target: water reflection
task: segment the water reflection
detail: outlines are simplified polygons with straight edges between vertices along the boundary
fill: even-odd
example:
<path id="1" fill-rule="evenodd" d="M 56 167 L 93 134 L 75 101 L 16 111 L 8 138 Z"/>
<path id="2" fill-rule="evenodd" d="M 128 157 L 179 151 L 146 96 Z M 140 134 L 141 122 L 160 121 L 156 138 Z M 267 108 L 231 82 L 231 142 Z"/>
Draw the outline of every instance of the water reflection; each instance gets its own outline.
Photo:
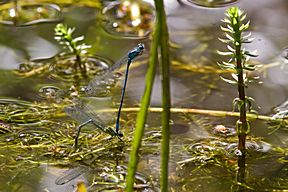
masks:
<path id="1" fill-rule="evenodd" d="M 35 33 L 35 32 L 32 28 L 14 29 L 16 30 L 6 28 L 2 33 L 7 34 L 6 38 L 12 41 L 6 41 L 3 39 L 0 40 L 5 42 L 4 43 L 5 46 L 0 46 L 0 55 L 2 59 L 1 68 L 5 69 L 18 69 L 20 64 L 28 60 L 33 60 L 37 59 L 50 58 L 58 53 L 58 47 L 50 41 L 42 37 Z M 40 46 L 41 48 L 37 47 Z"/>
<path id="2" fill-rule="evenodd" d="M 1 46 L 0 44 L 0 51 L 1 59 L 0 68 L 3 69 L 9 70 L 14 69 L 18 69 L 19 65 L 24 62 L 25 59 L 23 58 L 24 56 L 24 54 L 20 52 L 22 51 L 16 50 L 5 46 Z"/>
<path id="3" fill-rule="evenodd" d="M 142 1 L 137 1 L 121 0 L 123 1 L 110 3 L 102 10 L 103 18 L 103 28 L 109 33 L 113 35 L 118 35 L 123 37 L 134 38 L 144 38 L 148 36 L 152 30 L 152 26 L 154 22 L 154 9 L 149 3 Z"/>
<path id="4" fill-rule="evenodd" d="M 182 0 L 179 2 L 182 2 L 188 5 L 196 5 L 206 7 L 222 7 L 229 6 L 229 5 L 234 3 L 238 1 L 239 0 Z"/>
<path id="5" fill-rule="evenodd" d="M 41 23 L 58 22 L 62 19 L 62 15 L 60 7 L 54 4 L 28 4 L 26 5 L 22 3 L 22 1 L 18 3 L 18 1 L 14 0 L 13 3 L 10 3 L 2 5 L 2 7 L 0 17 L 0 23 L 5 25 L 20 26 L 24 26 L 35 25 Z"/>

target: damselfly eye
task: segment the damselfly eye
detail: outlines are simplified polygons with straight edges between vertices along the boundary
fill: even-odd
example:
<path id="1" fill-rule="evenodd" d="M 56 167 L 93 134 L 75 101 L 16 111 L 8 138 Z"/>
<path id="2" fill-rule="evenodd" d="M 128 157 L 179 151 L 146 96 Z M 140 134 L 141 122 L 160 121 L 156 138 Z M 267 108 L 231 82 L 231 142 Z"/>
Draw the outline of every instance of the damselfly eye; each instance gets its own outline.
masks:
<path id="1" fill-rule="evenodd" d="M 144 50 L 145 48 L 144 44 L 140 43 L 139 45 L 138 43 L 138 47 L 140 50 Z"/>

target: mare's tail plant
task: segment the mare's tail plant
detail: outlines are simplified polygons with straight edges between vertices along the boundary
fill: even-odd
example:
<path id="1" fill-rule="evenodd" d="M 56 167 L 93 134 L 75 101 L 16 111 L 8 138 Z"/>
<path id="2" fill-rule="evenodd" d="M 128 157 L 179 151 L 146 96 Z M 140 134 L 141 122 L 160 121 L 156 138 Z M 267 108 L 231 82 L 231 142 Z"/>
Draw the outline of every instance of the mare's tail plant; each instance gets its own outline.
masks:
<path id="1" fill-rule="evenodd" d="M 62 55 L 64 55 L 71 54 L 75 56 L 75 61 L 74 68 L 76 72 L 78 67 L 79 68 L 82 74 L 86 74 L 86 68 L 85 64 L 87 57 L 87 53 L 88 53 L 87 49 L 92 47 L 89 45 L 84 44 L 86 43 L 78 43 L 83 40 L 84 40 L 84 36 L 80 36 L 75 38 L 72 37 L 72 35 L 75 30 L 75 28 L 69 28 L 65 25 L 61 23 L 57 24 L 54 30 L 55 30 L 55 35 L 54 39 L 58 41 L 60 45 L 62 45 L 64 49 L 68 50 L 62 53 Z"/>
<path id="2" fill-rule="evenodd" d="M 222 21 L 227 25 L 224 27 L 221 26 L 221 30 L 225 32 L 226 39 L 219 38 L 220 41 L 226 44 L 228 51 L 223 52 L 218 50 L 219 55 L 228 56 L 231 58 L 227 62 L 217 63 L 222 69 L 226 69 L 233 70 L 232 79 L 228 79 L 221 77 L 224 81 L 230 84 L 234 84 L 238 86 L 238 98 L 235 98 L 233 102 L 233 107 L 237 106 L 240 113 L 239 119 L 236 123 L 236 127 L 238 136 L 238 148 L 239 156 L 245 157 L 245 147 L 246 137 L 250 130 L 250 126 L 248 121 L 246 117 L 246 111 L 251 112 L 252 106 L 251 107 L 252 102 L 255 102 L 254 99 L 245 95 L 245 88 L 247 87 L 247 83 L 250 81 L 247 76 L 247 71 L 255 71 L 256 66 L 248 63 L 249 58 L 258 56 L 254 52 L 250 52 L 246 50 L 241 46 L 244 44 L 253 42 L 253 38 L 249 38 L 251 35 L 251 33 L 244 34 L 249 27 L 250 22 L 244 23 L 246 16 L 242 10 L 237 7 L 231 7 L 225 12 L 226 17 Z M 238 163 L 239 167 L 245 166 L 245 161 L 240 164 Z"/>

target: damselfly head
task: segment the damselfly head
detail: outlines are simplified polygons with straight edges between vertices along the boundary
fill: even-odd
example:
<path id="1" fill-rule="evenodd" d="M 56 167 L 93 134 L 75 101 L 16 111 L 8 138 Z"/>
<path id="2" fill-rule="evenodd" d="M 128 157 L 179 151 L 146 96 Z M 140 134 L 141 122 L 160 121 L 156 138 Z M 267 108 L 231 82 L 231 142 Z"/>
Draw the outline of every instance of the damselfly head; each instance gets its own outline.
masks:
<path id="1" fill-rule="evenodd" d="M 122 137 L 125 135 L 120 131 L 118 131 L 117 134 L 117 136 L 121 138 Z"/>
<path id="2" fill-rule="evenodd" d="M 139 50 L 143 51 L 145 48 L 144 44 L 140 43 L 138 45 Z"/>
<path id="3" fill-rule="evenodd" d="M 144 44 L 140 43 L 139 43 L 137 48 L 138 50 L 138 55 L 142 55 L 143 52 L 145 48 Z"/>

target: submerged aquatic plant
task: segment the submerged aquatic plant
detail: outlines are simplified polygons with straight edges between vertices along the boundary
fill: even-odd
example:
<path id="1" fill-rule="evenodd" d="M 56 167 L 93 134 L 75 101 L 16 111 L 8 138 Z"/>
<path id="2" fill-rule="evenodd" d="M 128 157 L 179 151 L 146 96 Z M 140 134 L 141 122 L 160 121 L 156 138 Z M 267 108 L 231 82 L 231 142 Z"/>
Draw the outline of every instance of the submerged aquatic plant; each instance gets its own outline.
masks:
<path id="1" fill-rule="evenodd" d="M 226 44 L 228 51 L 223 52 L 218 50 L 219 55 L 228 56 L 231 58 L 227 62 L 223 62 L 217 64 L 223 69 L 233 70 L 232 77 L 234 79 L 228 79 L 221 77 L 224 81 L 230 84 L 234 84 L 238 86 L 238 98 L 234 98 L 233 105 L 237 105 L 240 113 L 239 119 L 236 123 L 236 127 L 239 140 L 238 141 L 238 145 L 239 155 L 245 157 L 245 147 L 246 137 L 250 130 L 250 125 L 246 117 L 246 113 L 252 111 L 252 103 L 256 101 L 251 97 L 247 97 L 245 93 L 245 87 L 247 87 L 247 83 L 251 81 L 247 76 L 247 71 L 254 71 L 256 68 L 256 66 L 247 62 L 250 57 L 255 57 L 257 56 L 255 52 L 250 52 L 243 48 L 242 45 L 253 41 L 253 38 L 249 38 L 251 35 L 251 33 L 243 34 L 249 27 L 249 21 L 245 24 L 243 23 L 246 17 L 243 11 L 237 7 L 232 7 L 227 10 L 226 14 L 226 18 L 222 20 L 228 26 L 224 27 L 221 26 L 221 30 L 225 32 L 226 39 L 219 38 L 219 40 Z"/>
<path id="2" fill-rule="evenodd" d="M 54 39 L 58 41 L 60 45 L 62 45 L 64 49 L 69 50 L 67 51 L 62 53 L 62 55 L 73 54 L 75 57 L 75 63 L 74 67 L 75 71 L 76 71 L 78 67 L 83 74 L 87 73 L 86 72 L 85 60 L 87 59 L 87 53 L 88 53 L 87 49 L 92 47 L 89 45 L 84 44 L 86 43 L 79 43 L 79 42 L 84 40 L 84 36 L 80 36 L 75 38 L 72 37 L 72 35 L 75 30 L 75 28 L 69 28 L 65 25 L 61 23 L 57 24 L 54 30 L 55 30 L 55 35 Z"/>

